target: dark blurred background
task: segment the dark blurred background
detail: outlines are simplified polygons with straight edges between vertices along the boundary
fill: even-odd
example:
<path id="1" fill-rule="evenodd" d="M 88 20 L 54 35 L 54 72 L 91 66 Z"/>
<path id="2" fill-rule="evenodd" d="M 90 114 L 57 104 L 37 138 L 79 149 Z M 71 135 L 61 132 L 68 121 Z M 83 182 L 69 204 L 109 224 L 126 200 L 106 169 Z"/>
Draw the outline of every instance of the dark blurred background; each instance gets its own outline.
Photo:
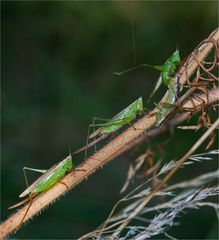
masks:
<path id="1" fill-rule="evenodd" d="M 94 116 L 110 118 L 140 96 L 146 101 L 159 74 L 151 69 L 140 69 L 118 77 L 113 75 L 113 71 L 120 71 L 139 63 L 162 64 L 178 46 L 183 59 L 217 27 L 217 1 L 171 2 L 123 2 L 118 1 L 114 2 L 51 1 L 45 2 L 23 1 L 1 1 L 2 30 L 2 126 L 1 215 L 2 221 L 12 213 L 6 208 L 20 200 L 18 196 L 25 188 L 22 166 L 44 169 L 48 168 L 68 155 L 69 143 L 73 152 L 86 142 L 87 128 Z M 76 238 L 95 228 L 105 219 L 115 202 L 121 198 L 119 192 L 124 182 L 130 160 L 134 160 L 136 156 L 132 153 L 131 157 L 126 155 L 116 159 L 94 174 L 49 208 L 16 233 L 14 237 L 22 239 L 47 238 Z M 196 238 L 201 239 L 217 238 L 217 220 L 213 210 L 203 209 L 189 212 L 180 218 L 181 224 L 170 232 L 177 238 Z M 189 148 L 202 132 L 195 133 L 176 130 L 170 145 L 166 146 L 164 160 L 180 157 Z M 193 172 L 184 170 L 182 178 L 194 177 L 194 173 L 201 174 L 202 170 L 196 168 Z M 210 162 L 202 164 L 204 171 L 213 170 L 217 163 Z M 171 136 L 167 133 L 160 137 L 154 144 L 167 140 Z M 77 166 L 83 159 L 83 154 L 74 158 L 74 162 Z M 30 179 L 34 180 L 39 174 L 29 173 Z M 147 149 L 146 143 L 138 151 Z M 180 180 L 179 174 L 174 180 Z M 158 92 L 155 101 L 160 97 Z"/>

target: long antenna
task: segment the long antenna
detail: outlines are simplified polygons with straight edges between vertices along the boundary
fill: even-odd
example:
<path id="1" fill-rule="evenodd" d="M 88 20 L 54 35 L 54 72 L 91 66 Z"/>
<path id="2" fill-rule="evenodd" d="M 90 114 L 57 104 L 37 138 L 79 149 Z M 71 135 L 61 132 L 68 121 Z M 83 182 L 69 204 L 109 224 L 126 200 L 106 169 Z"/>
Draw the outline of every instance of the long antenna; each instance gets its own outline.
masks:
<path id="1" fill-rule="evenodd" d="M 130 3 L 131 20 L 131 27 L 132 41 L 133 57 L 133 63 L 135 67 L 137 64 L 137 53 L 136 48 L 135 31 L 135 3 L 136 2 L 132 1 Z M 137 70 L 135 73 L 135 77 L 137 84 L 137 91 L 139 94 L 140 90 L 140 87 L 139 74 Z"/>
<path id="2" fill-rule="evenodd" d="M 134 5 L 133 1 L 130 2 L 131 14 L 131 22 L 132 38 L 132 42 L 133 54 L 133 58 L 134 66 L 136 66 L 137 62 L 136 48 L 135 39 L 135 22 L 134 9 Z"/>
<path id="3" fill-rule="evenodd" d="M 177 34 L 177 24 L 176 22 L 175 31 L 175 36 L 176 46 L 176 50 L 179 50 L 180 46 L 180 40 L 182 36 L 183 32 L 185 28 L 184 29 L 185 24 L 185 20 L 182 26 L 181 26 Z M 178 34 L 178 38 L 177 36 Z"/>
<path id="4" fill-rule="evenodd" d="M 69 142 L 69 156 L 72 156 L 70 144 Z"/>

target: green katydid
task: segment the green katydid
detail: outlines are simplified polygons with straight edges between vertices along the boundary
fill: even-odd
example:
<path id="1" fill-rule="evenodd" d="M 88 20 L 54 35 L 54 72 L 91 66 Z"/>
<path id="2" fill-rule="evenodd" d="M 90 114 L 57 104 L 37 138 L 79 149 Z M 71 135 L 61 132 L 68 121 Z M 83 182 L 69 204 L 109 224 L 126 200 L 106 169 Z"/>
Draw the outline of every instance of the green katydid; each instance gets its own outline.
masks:
<path id="1" fill-rule="evenodd" d="M 15 208 L 27 202 L 30 202 L 29 206 L 21 221 L 20 225 L 22 224 L 33 201 L 38 195 L 45 192 L 49 189 L 54 185 L 59 182 L 63 184 L 67 187 L 69 187 L 67 185 L 61 182 L 61 179 L 70 172 L 75 169 L 74 168 L 71 155 L 67 157 L 47 170 L 37 169 L 24 167 L 23 169 L 26 183 L 27 187 L 24 192 L 22 192 L 19 196 L 20 198 L 29 195 L 29 197 L 18 203 L 8 208 L 11 209 Z M 28 187 L 28 183 L 26 175 L 25 170 L 28 170 L 43 173 L 39 178 Z M 82 171 L 84 170 L 79 170 Z"/>
<path id="2" fill-rule="evenodd" d="M 160 105 L 161 110 L 156 114 L 157 125 L 161 124 L 165 118 L 168 111 L 168 107 L 172 106 L 175 102 L 178 96 L 180 89 L 179 84 L 178 77 L 176 73 L 178 67 L 180 63 L 180 58 L 179 51 L 177 50 L 165 61 L 166 62 L 162 65 L 155 66 L 146 64 L 142 64 L 138 66 L 124 71 L 119 73 L 114 74 L 120 75 L 126 72 L 133 70 L 142 66 L 152 67 L 157 70 L 161 71 L 161 76 L 160 76 L 150 97 L 152 97 L 158 89 L 162 83 L 169 88 L 168 93 L 167 102 L 161 106 Z M 131 121 L 135 119 L 137 114 L 143 111 L 143 103 L 142 98 L 140 98 L 134 102 L 110 120 L 108 119 L 94 118 L 97 120 L 101 120 L 107 122 L 102 124 L 96 124 L 93 122 L 89 127 L 87 141 L 87 145 L 74 152 L 74 154 L 78 153 L 86 149 L 85 156 L 87 155 L 87 149 L 106 137 L 108 134 L 117 130 L 122 126 L 126 124 L 130 124 Z M 95 131 L 89 136 L 90 128 L 96 126 L 100 126 L 100 128 Z M 88 144 L 88 139 L 96 137 L 98 134 L 100 137 Z"/>
<path id="3" fill-rule="evenodd" d="M 120 72 L 115 72 L 116 75 L 120 75 L 127 72 L 138 68 L 143 66 L 147 67 L 151 67 L 157 70 L 161 71 L 161 74 L 155 86 L 155 87 L 150 96 L 150 98 L 152 97 L 161 85 L 162 83 L 166 86 L 168 87 L 168 93 L 167 100 L 162 106 L 158 106 L 162 109 L 156 114 L 157 125 L 161 124 L 165 118 L 169 107 L 174 105 L 178 97 L 180 89 L 179 78 L 177 75 L 177 70 L 180 64 L 180 55 L 178 50 L 176 50 L 165 62 L 163 65 L 157 65 L 157 66 L 146 64 L 142 64 L 124 71 Z"/>
<path id="4" fill-rule="evenodd" d="M 137 116 L 143 112 L 143 102 L 142 97 L 140 97 L 116 115 L 111 119 L 95 118 L 93 120 L 93 124 L 89 125 L 88 132 L 87 142 L 86 146 L 83 147 L 73 153 L 74 154 L 78 153 L 85 150 L 85 158 L 87 154 L 87 149 L 106 137 L 111 133 L 115 132 L 116 131 L 123 126 L 127 124 L 130 124 Z M 100 137 L 96 139 L 90 143 L 88 143 L 88 139 L 90 138 L 94 138 L 99 135 Z M 101 127 L 97 129 L 97 130 L 90 134 L 90 128 L 94 128 L 95 127 Z M 99 120 L 106 123 L 104 123 L 96 124 L 94 120 Z"/>

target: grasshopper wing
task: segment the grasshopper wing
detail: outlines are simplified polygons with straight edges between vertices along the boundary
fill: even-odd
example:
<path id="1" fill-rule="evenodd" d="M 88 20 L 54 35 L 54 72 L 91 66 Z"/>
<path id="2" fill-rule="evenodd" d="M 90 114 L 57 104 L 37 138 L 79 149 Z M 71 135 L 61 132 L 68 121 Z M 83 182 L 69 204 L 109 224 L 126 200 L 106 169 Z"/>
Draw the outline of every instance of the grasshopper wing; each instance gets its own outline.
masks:
<path id="1" fill-rule="evenodd" d="M 24 192 L 23 192 L 18 196 L 21 198 L 31 193 L 36 187 L 37 186 L 44 181 L 47 177 L 48 176 L 59 166 L 59 163 L 58 163 L 54 165 L 50 168 L 43 174 L 34 182 L 26 189 L 25 188 Z"/>

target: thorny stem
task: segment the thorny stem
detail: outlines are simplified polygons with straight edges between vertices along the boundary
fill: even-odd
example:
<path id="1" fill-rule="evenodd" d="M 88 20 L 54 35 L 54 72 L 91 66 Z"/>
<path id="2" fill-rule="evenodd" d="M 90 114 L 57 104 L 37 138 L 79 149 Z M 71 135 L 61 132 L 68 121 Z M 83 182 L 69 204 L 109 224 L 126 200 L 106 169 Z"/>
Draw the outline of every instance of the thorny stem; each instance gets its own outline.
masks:
<path id="1" fill-rule="evenodd" d="M 44 208 L 66 193 L 72 188 L 85 179 L 99 168 L 117 156 L 124 152 L 126 146 L 155 124 L 157 118 L 152 114 L 148 114 L 142 118 L 138 121 L 131 127 L 118 136 L 81 164 L 77 169 L 83 169 L 86 171 L 75 171 L 70 173 L 62 179 L 62 182 L 66 184 L 69 188 L 68 189 L 62 184 L 56 184 L 46 192 L 37 197 L 33 202 L 31 207 L 28 212 L 23 223 L 24 223 L 30 219 L 38 213 Z M 197 62 L 202 62 L 204 58 L 208 55 L 211 50 L 213 49 L 214 45 L 211 41 L 219 41 L 219 32 L 217 28 L 206 40 L 202 42 L 198 48 L 193 53 L 196 57 L 196 61 L 191 53 L 186 62 L 181 69 L 179 74 L 180 78 L 180 84 L 185 84 L 187 80 L 194 72 L 199 66 Z M 21 227 L 20 223 L 28 207 L 28 203 L 27 205 L 20 209 L 6 220 L 0 225 L 0 240 L 15 231 Z M 211 91 L 209 91 L 209 95 L 208 104 L 213 104 L 214 102 L 219 100 L 219 89 L 214 89 Z M 194 103 L 197 109 L 200 108 L 201 103 L 194 99 Z M 161 102 L 165 102 L 167 95 L 166 93 Z M 200 98 L 206 99 L 205 93 Z M 151 112 L 158 111 L 156 109 Z M 191 103 L 189 104 L 194 107 Z"/>
<path id="2" fill-rule="evenodd" d="M 182 165 L 198 148 L 209 136 L 219 125 L 219 117 L 212 125 L 201 137 L 191 148 L 178 162 L 177 166 L 172 169 L 165 177 L 153 190 L 149 195 L 144 198 L 143 198 L 142 202 L 128 218 L 126 219 L 124 223 L 120 225 L 120 226 L 115 232 L 112 239 L 113 239 L 120 234 L 121 231 L 128 225 L 130 221 L 134 218 L 142 211 L 145 206 L 153 197 L 160 189 L 160 188 L 166 184 L 169 180 L 177 171 Z"/>

